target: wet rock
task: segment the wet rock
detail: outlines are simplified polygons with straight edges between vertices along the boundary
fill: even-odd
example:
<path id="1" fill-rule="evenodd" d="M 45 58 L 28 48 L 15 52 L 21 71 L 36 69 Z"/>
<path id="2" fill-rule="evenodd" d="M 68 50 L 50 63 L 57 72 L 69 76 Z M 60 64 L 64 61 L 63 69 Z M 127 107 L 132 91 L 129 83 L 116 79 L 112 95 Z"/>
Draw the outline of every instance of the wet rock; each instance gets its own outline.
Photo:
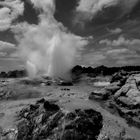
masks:
<path id="1" fill-rule="evenodd" d="M 19 112 L 19 122 L 17 126 L 18 130 L 17 140 L 42 140 L 46 139 L 51 140 L 96 140 L 99 134 L 103 124 L 102 125 L 103 120 L 102 115 L 98 112 L 92 109 L 83 110 L 79 109 L 76 110 L 71 112 L 69 111 L 62 110 L 57 104 L 54 104 L 48 101 L 45 101 L 41 99 L 39 103 L 39 107 L 33 110 L 29 107 L 25 108 Z M 25 117 L 25 114 L 28 114 L 27 117 Z"/>

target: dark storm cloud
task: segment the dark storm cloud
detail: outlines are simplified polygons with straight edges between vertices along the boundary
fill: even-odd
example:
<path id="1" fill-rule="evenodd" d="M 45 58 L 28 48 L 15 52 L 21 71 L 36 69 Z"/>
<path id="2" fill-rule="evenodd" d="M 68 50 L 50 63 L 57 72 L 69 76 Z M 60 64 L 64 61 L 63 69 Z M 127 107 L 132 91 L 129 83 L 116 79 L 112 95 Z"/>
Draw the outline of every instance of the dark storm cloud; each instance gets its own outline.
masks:
<path id="1" fill-rule="evenodd" d="M 78 21 L 81 20 L 86 22 L 87 21 L 94 21 L 94 19 L 98 18 L 103 20 L 110 19 L 117 19 L 129 14 L 133 11 L 133 9 L 139 1 L 140 0 L 85 0 L 80 0 L 79 3 L 79 4 L 76 8 L 76 12 L 78 13 L 76 18 L 79 18 Z M 82 16 L 80 15 L 81 13 L 82 15 Z"/>
<path id="2" fill-rule="evenodd" d="M 78 4 L 78 2 L 77 2 L 78 0 L 56 0 L 56 10 L 54 16 L 56 19 L 57 20 L 61 22 L 67 27 L 71 30 L 72 30 L 73 24 L 72 26 L 73 20 L 72 22 L 74 15 L 75 17 L 75 10 Z"/>
<path id="3" fill-rule="evenodd" d="M 111 66 L 114 65 L 124 65 L 139 64 L 140 56 L 139 42 L 140 36 L 140 0 L 55 0 L 56 12 L 55 10 L 54 16 L 57 21 L 62 23 L 68 30 L 77 35 L 84 36 L 94 36 L 89 42 L 88 46 L 83 50 L 83 59 L 81 62 L 88 65 L 102 65 L 102 64 Z M 28 27 L 32 26 L 39 23 L 39 16 L 41 11 L 37 11 L 31 3 L 30 0 L 18 0 L 24 3 L 24 10 L 23 14 L 18 15 L 14 20 L 12 18 L 12 27 L 10 22 L 10 24 L 5 24 L 9 29 L 5 31 L 0 31 L 0 40 L 3 41 L 13 43 L 17 43 L 14 38 L 14 34 L 22 39 L 22 35 L 24 32 L 24 30 L 28 30 Z M 3 16 L 7 15 L 9 9 L 4 9 Z M 9 19 L 7 17 L 4 22 L 9 23 Z M 2 9 L 5 6 L 1 6 Z M 5 55 L 1 53 L 0 55 Z M 119 58 L 117 57 L 119 54 Z M 17 0 L 10 0 L 15 1 Z"/>
<path id="4" fill-rule="evenodd" d="M 31 0 L 22 0 L 24 3 L 24 11 L 22 16 L 21 14 L 18 18 L 18 20 L 17 18 L 15 22 L 25 22 L 25 21 L 30 24 L 38 24 L 39 22 L 39 17 L 38 17 L 40 13 L 37 9 L 35 9 L 33 5 L 30 1 Z"/>
<path id="5" fill-rule="evenodd" d="M 134 19 L 132 18 L 138 18 L 140 14 L 140 0 L 139 0 L 135 7 L 133 8 L 130 14 L 130 18 Z"/>
<path id="6" fill-rule="evenodd" d="M 120 24 L 123 22 L 124 22 L 129 19 L 139 18 L 140 8 L 140 0 L 71 0 L 73 1 L 67 0 L 56 0 L 56 9 L 55 18 L 59 21 L 63 23 L 68 29 L 77 34 L 84 35 L 90 35 L 95 33 L 98 27 L 101 28 L 101 26 L 110 26 L 110 27 L 116 24 Z"/>
<path id="7" fill-rule="evenodd" d="M 15 44 L 16 42 L 14 35 L 14 33 L 12 31 L 8 30 L 4 31 L 0 31 L 0 40 L 2 41 L 9 42 Z"/>

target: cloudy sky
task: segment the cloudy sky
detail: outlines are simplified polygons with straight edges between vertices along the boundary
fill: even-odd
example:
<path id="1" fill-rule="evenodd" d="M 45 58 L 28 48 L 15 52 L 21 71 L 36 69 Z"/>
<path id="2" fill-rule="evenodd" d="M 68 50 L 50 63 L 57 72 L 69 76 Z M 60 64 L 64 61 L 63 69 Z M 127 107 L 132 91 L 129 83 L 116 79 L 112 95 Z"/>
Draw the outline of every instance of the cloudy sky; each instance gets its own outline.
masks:
<path id="1" fill-rule="evenodd" d="M 112 66 L 135 65 L 139 65 L 140 59 L 140 0 L 55 0 L 55 9 L 54 16 L 57 21 L 65 26 L 66 29 L 76 35 L 82 36 L 84 38 L 89 42 L 81 51 L 81 55 L 77 61 L 77 64 L 97 66 L 102 65 Z M 0 0 L 0 70 L 6 70 L 20 68 L 24 67 L 24 62 L 21 60 L 19 52 L 19 43 L 22 38 L 24 33 L 32 26 L 39 24 L 41 11 L 34 8 L 33 2 L 38 0 Z"/>

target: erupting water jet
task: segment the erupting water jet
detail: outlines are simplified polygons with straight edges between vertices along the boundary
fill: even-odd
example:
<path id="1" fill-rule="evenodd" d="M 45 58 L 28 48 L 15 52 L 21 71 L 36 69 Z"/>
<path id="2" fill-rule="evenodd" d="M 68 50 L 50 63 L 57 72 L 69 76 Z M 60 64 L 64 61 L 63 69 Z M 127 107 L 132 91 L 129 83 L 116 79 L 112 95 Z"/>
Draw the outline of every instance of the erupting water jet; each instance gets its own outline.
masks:
<path id="1" fill-rule="evenodd" d="M 53 0 L 31 0 L 36 8 L 42 9 L 43 12 L 44 13 L 40 14 L 40 21 L 39 25 L 35 25 L 30 27 L 28 31 L 24 33 L 24 37 L 20 42 L 20 51 L 22 55 L 22 57 L 25 61 L 27 66 L 27 68 L 29 75 L 30 76 L 34 77 L 35 76 L 40 72 L 54 78 L 61 78 L 65 80 L 71 80 L 70 71 L 74 64 L 76 57 L 78 54 L 80 49 L 84 47 L 88 42 L 86 40 L 79 36 L 73 34 L 67 31 L 67 30 L 62 24 L 62 23 L 57 22 L 53 16 L 54 14 L 55 4 Z"/>

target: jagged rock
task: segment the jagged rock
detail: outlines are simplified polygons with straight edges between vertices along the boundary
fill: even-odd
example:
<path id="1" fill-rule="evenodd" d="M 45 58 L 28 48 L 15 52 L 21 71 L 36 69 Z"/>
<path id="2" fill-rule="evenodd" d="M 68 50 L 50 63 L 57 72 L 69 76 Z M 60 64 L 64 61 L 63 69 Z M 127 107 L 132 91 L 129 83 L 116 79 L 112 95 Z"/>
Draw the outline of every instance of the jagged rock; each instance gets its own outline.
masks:
<path id="1" fill-rule="evenodd" d="M 73 83 L 71 82 L 67 82 L 61 81 L 63 82 L 58 83 L 58 85 L 63 86 L 73 86 Z"/>
<path id="2" fill-rule="evenodd" d="M 18 129 L 13 128 L 5 130 L 4 131 L 1 127 L 0 134 L 0 140 L 16 140 L 18 131 L 16 130 Z"/>
<path id="3" fill-rule="evenodd" d="M 60 109 L 58 105 L 53 104 L 48 101 L 46 101 L 45 100 L 44 105 L 45 110 L 50 111 L 58 111 Z"/>
<path id="4" fill-rule="evenodd" d="M 52 102 L 45 101 L 41 99 L 36 104 L 29 106 L 25 108 L 20 111 L 18 116 L 20 121 L 19 122 L 17 126 L 18 130 L 17 140 L 45 140 L 43 139 L 50 140 L 96 140 L 99 134 L 102 127 L 102 123 L 103 119 L 101 114 L 95 110 L 91 109 L 84 110 L 78 109 L 72 112 L 63 110 L 56 104 L 50 103 Z"/>
<path id="5" fill-rule="evenodd" d="M 122 135 L 118 136 L 114 136 L 110 138 L 110 136 L 103 136 L 97 139 L 100 140 L 135 140 L 135 139 L 127 135 L 122 136 Z"/>
<path id="6" fill-rule="evenodd" d="M 122 87 L 119 91 L 118 90 L 115 94 L 116 101 L 120 102 L 119 101 L 125 104 L 129 107 L 129 105 L 131 109 L 133 105 L 134 107 L 137 106 L 139 107 L 140 103 L 140 91 L 138 87 L 138 83 L 140 82 L 140 74 L 137 75 L 131 75 L 127 80 L 124 86 L 122 86 Z M 126 102 L 127 99 L 127 104 Z M 125 98 L 122 98 L 123 97 Z"/>
<path id="7" fill-rule="evenodd" d="M 139 116 L 140 108 L 140 92 L 139 88 L 140 78 L 140 74 L 132 74 L 127 80 L 125 84 L 120 88 L 121 89 L 117 91 L 114 96 L 114 103 L 112 100 L 111 106 L 114 106 L 111 108 L 115 108 L 119 114 L 121 116 L 126 119 L 129 124 L 137 127 L 140 127 L 140 114 Z"/>
<path id="8" fill-rule="evenodd" d="M 94 99 L 103 100 L 107 100 L 109 97 L 114 95 L 116 91 L 120 89 L 120 87 L 118 85 L 112 84 L 111 85 L 101 89 L 96 90 L 90 93 L 92 94 L 89 95 L 89 99 L 92 99 L 90 100 Z"/>
<path id="9" fill-rule="evenodd" d="M 102 90 L 97 90 L 90 93 L 89 98 L 91 101 L 92 99 L 99 100 L 106 100 L 108 97 L 110 93 L 107 93 L 105 89 L 100 89 Z"/>
<path id="10" fill-rule="evenodd" d="M 122 84 L 125 84 L 125 82 L 127 79 L 129 75 L 129 73 L 125 71 L 122 70 L 118 72 L 113 75 L 111 79 L 111 83 L 116 82 L 118 82 L 119 80 L 120 84 L 124 85 Z"/>
<path id="11" fill-rule="evenodd" d="M 44 103 L 46 100 L 43 98 L 39 100 L 38 99 L 37 104 L 42 103 Z"/>

